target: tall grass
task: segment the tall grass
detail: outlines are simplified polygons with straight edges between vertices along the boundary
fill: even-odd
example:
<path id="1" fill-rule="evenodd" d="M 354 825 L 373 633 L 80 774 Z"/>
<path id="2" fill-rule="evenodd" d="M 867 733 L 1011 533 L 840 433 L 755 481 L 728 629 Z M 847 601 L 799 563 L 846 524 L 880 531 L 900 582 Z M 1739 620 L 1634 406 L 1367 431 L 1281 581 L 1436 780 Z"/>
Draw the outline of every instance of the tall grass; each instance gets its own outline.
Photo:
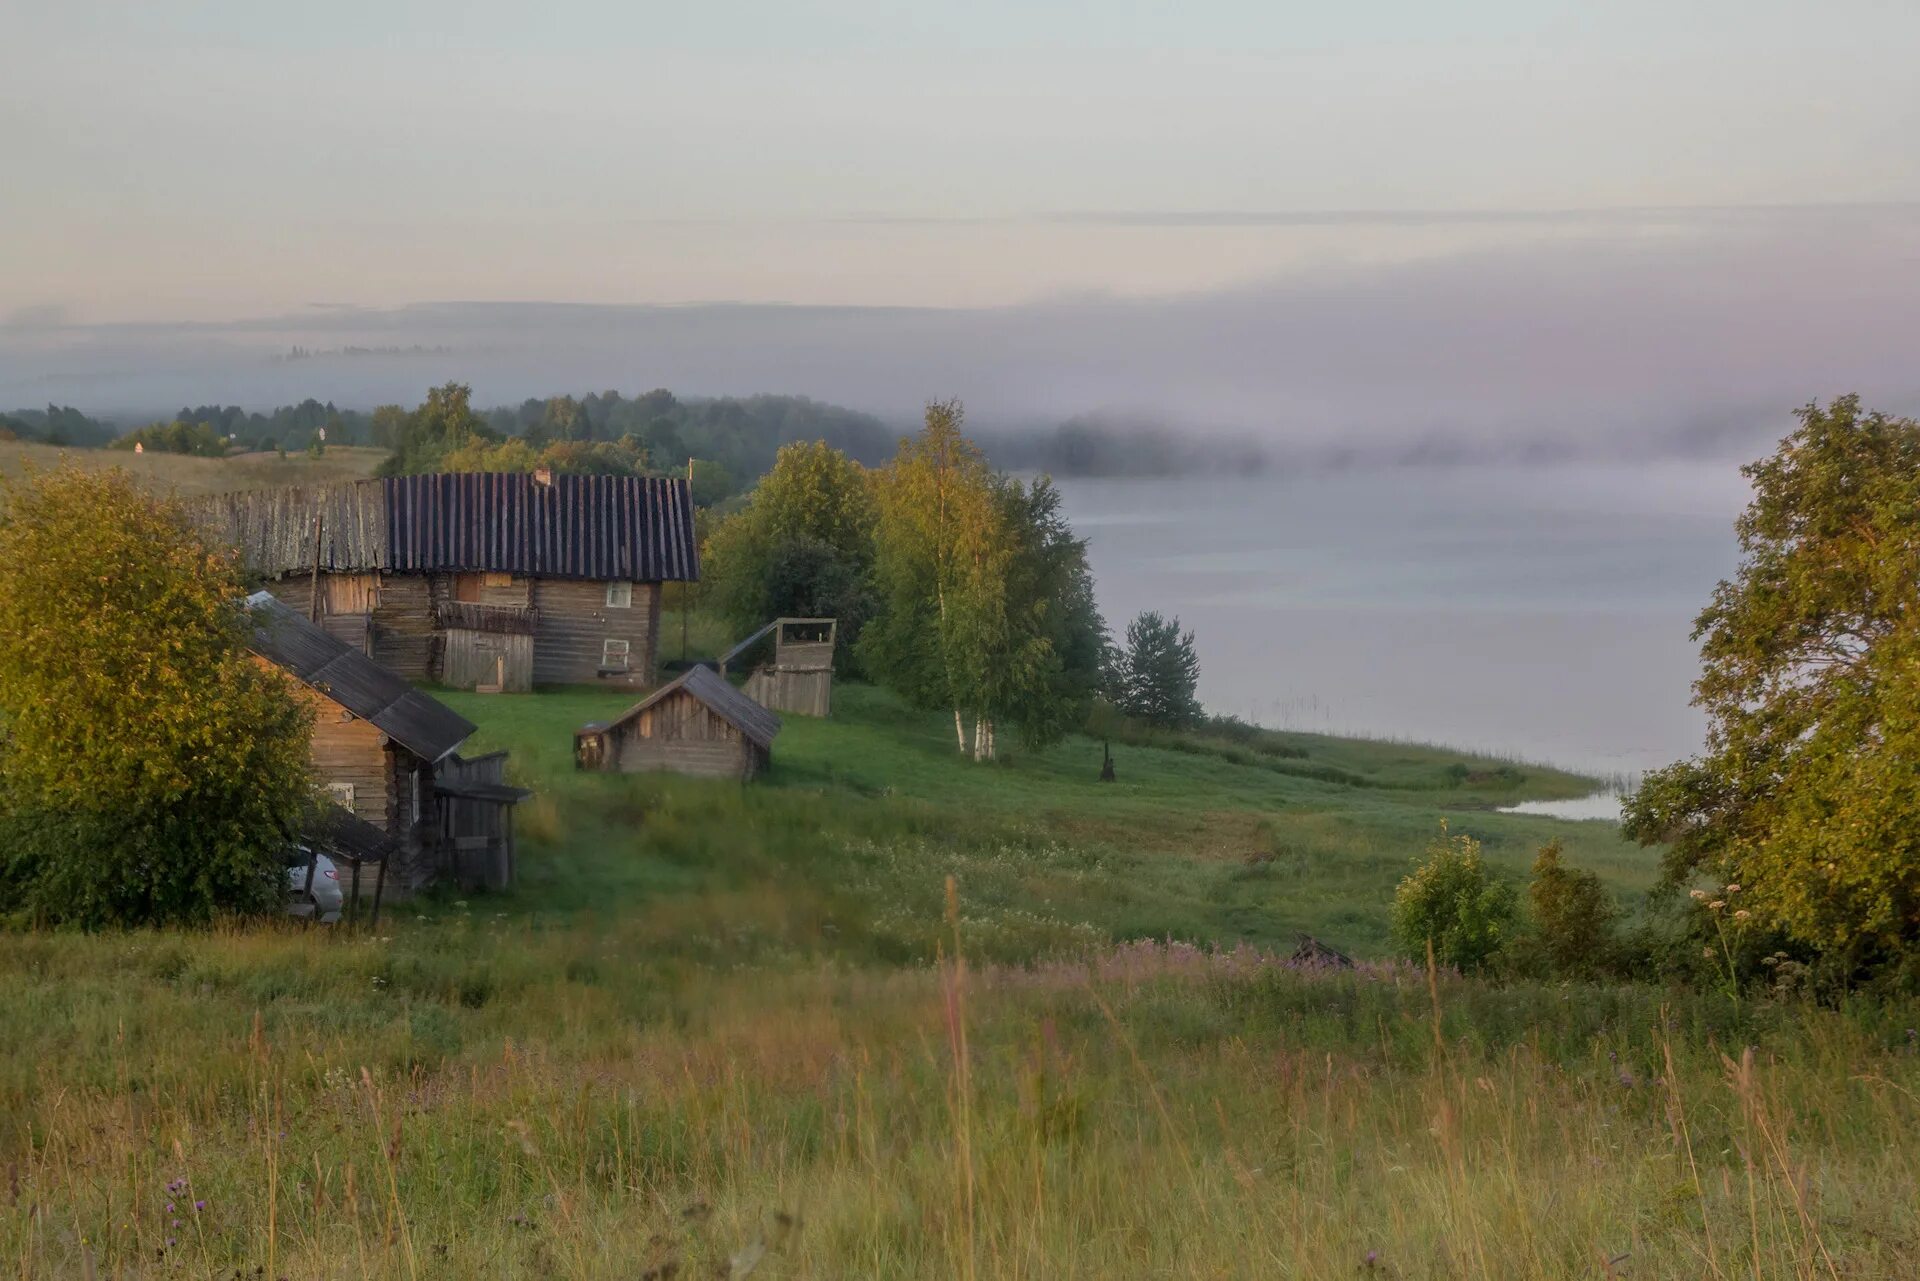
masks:
<path id="1" fill-rule="evenodd" d="M 1897 1140 L 1920 1123 L 1920 1059 L 1896 1009 L 1747 1005 L 1633 988 L 1486 988 L 1386 965 L 1346 972 L 1300 969 L 1263 953 L 1142 944 L 1034 966 L 964 965 L 964 911 L 950 913 L 944 963 L 889 971 L 817 966 L 788 974 L 641 963 L 649 944 L 615 924 L 547 929 L 480 918 L 340 943 L 304 933 L 0 939 L 0 1026 L 12 1047 L 0 1077 L 0 1263 L 21 1276 L 248 1276 L 268 1267 L 288 1277 L 1075 1276 L 1901 1277 L 1917 1275 L 1912 1207 L 1920 1146 Z"/>

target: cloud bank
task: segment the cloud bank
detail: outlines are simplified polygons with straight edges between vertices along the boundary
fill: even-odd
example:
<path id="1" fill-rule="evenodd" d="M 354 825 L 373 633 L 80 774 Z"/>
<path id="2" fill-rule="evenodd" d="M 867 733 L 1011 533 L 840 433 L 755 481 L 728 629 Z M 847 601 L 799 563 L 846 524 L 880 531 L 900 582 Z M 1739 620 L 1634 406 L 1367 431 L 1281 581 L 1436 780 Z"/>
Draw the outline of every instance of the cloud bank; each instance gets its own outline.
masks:
<path id="1" fill-rule="evenodd" d="M 56 402 L 133 418 L 215 400 L 260 408 L 313 396 L 349 405 L 415 401 L 429 384 L 458 378 L 485 404 L 570 391 L 667 387 L 688 395 L 797 392 L 909 423 L 927 398 L 961 396 L 984 427 L 1044 426 L 1088 413 L 1208 438 L 1254 439 L 1278 455 L 1394 452 L 1419 456 L 1545 450 L 1625 457 L 1681 452 L 1744 452 L 1784 432 L 1792 406 L 1851 390 L 1893 412 L 1920 412 L 1920 370 L 1912 346 L 1920 327 L 1920 211 L 1896 206 L 1839 217 L 1813 210 L 1692 228 L 1615 228 L 1517 240 L 1512 246 L 1412 263 L 1316 268 L 1230 290 L 1142 299 L 1083 295 L 984 309 L 720 304 L 628 307 L 529 302 L 442 302 L 379 310 L 318 303 L 298 313 L 226 324 L 72 324 L 56 304 L 12 315 L 0 330 L 0 408 Z"/>

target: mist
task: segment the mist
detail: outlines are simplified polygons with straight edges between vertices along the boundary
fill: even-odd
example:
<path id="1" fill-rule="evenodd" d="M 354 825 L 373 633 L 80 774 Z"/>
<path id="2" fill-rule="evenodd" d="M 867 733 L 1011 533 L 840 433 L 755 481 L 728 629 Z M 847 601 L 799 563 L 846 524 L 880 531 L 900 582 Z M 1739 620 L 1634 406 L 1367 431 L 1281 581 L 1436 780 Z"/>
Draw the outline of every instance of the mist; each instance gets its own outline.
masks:
<path id="1" fill-rule="evenodd" d="M 1850 390 L 1895 413 L 1920 409 L 1911 335 L 1920 331 L 1920 206 L 1857 206 L 1548 233 L 1522 226 L 1509 246 L 1413 262 L 1315 267 L 1227 290 L 1155 297 L 1067 296 L 996 308 L 854 307 L 758 303 L 622 306 L 506 301 L 436 302 L 386 309 L 318 302 L 287 314 L 221 323 L 85 324 L 56 301 L 0 320 L 0 408 L 70 403 L 88 412 L 136 420 L 215 400 L 261 410 L 311 396 L 353 407 L 416 402 L 426 387 L 451 379 L 470 383 L 481 405 L 585 390 L 669 388 L 682 395 L 798 393 L 910 424 L 928 398 L 962 397 L 977 428 L 1006 431 L 1083 418 L 1173 433 L 1194 443 L 1248 441 L 1278 460 L 1450 459 L 1495 456 L 1746 456 L 1785 432 L 1792 407 Z"/>

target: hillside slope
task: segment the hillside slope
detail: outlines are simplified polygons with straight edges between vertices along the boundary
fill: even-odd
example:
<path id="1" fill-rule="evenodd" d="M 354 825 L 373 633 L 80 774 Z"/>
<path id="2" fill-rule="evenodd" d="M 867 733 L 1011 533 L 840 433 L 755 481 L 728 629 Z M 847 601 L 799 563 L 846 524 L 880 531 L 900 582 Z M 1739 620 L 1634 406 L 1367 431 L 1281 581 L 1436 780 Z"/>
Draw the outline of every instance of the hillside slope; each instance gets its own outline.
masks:
<path id="1" fill-rule="evenodd" d="M 368 477 L 386 456 L 385 450 L 363 447 L 332 447 L 319 459 L 302 454 L 250 453 L 215 459 L 154 452 L 138 454 L 120 450 L 75 449 L 18 441 L 0 441 L 0 477 L 15 479 L 32 470 L 50 470 L 65 464 L 89 470 L 123 468 L 156 492 L 189 497 L 203 494 L 293 484 L 327 483 Z"/>
<path id="2" fill-rule="evenodd" d="M 757 940 L 781 948 L 888 959 L 930 958 L 947 875 L 955 875 L 979 946 L 1010 960 L 1115 939 L 1147 937 L 1291 947 L 1302 932 L 1365 955 L 1382 954 L 1391 891 L 1444 817 L 1484 841 L 1492 863 L 1519 877 L 1542 842 L 1559 835 L 1576 863 L 1593 867 L 1625 895 L 1650 883 L 1653 856 L 1622 843 L 1614 826 L 1494 813 L 1517 800 L 1582 795 L 1592 782 L 1552 770 L 1514 767 L 1443 749 L 1296 735 L 1269 736 L 1284 756 L 1208 744 L 1116 748 L 1118 782 L 1098 783 L 1100 744 L 1080 737 L 1035 754 L 1011 745 L 1003 762 L 979 765 L 955 757 L 949 718 L 912 711 L 879 689 L 843 682 L 832 720 L 786 717 L 768 781 L 750 788 L 661 777 L 582 775 L 571 768 L 572 730 L 620 711 L 629 696 L 582 689 L 518 698 L 453 693 L 441 695 L 482 727 L 481 742 L 511 749 L 520 781 L 543 794 L 523 816 L 522 888 L 507 911 L 595 909 L 727 921 L 724 940 L 676 930 L 673 950 L 731 949 L 747 921 Z"/>

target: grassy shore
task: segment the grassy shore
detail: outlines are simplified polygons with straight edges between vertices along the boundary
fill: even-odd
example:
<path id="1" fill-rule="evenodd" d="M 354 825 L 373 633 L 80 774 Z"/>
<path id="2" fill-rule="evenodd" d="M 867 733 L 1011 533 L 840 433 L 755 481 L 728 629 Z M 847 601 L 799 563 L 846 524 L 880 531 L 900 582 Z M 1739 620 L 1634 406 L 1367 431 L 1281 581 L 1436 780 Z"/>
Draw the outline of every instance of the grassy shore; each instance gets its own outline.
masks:
<path id="1" fill-rule="evenodd" d="M 1920 1277 L 1913 1213 L 1920 1157 L 1920 1068 L 1909 1010 L 1868 1005 L 1842 1010 L 1632 987 L 1489 986 L 1388 962 L 1383 923 L 1390 888 L 1444 813 L 1513 875 L 1550 834 L 1627 895 L 1648 882 L 1652 860 L 1602 826 L 1497 814 L 1496 804 L 1580 793 L 1585 780 L 1427 749 L 1301 737 L 1119 748 L 1119 782 L 1097 783 L 1099 746 L 1081 739 L 989 767 L 955 761 L 940 720 L 847 685 L 833 721 L 789 719 L 764 786 L 583 775 L 570 769 L 570 730 L 626 702 L 602 690 L 517 697 L 448 695 L 541 793 L 524 811 L 523 886 L 511 895 L 407 903 L 358 936 L 282 925 L 200 935 L 0 935 L 0 1266 L 24 1277 L 947 1277 Z M 1304 930 L 1366 958 L 1355 971 L 1305 970 L 1281 958 Z"/>

